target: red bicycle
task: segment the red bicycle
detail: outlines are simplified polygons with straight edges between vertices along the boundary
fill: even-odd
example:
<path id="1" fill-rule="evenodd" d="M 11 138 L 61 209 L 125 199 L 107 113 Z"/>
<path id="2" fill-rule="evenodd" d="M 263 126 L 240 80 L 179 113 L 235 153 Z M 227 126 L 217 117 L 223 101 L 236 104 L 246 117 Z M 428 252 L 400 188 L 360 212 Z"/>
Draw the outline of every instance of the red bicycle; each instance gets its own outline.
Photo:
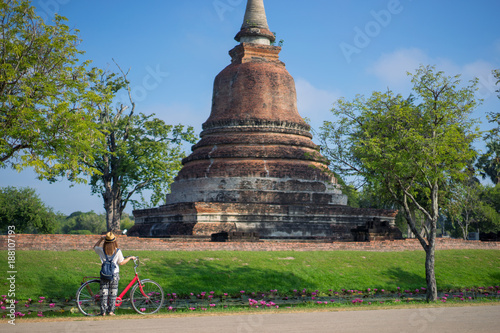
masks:
<path id="1" fill-rule="evenodd" d="M 156 282 L 149 279 L 140 280 L 138 275 L 137 268 L 139 265 L 139 259 L 137 256 L 134 265 L 135 276 L 132 280 L 116 299 L 116 307 L 122 306 L 123 301 L 130 301 L 132 306 L 135 311 L 141 314 L 152 314 L 158 312 L 162 307 L 164 300 L 164 292 L 161 286 Z M 102 296 L 100 293 L 100 279 L 96 277 L 84 277 L 82 284 L 76 294 L 76 299 L 78 308 L 85 316 L 95 316 L 100 314 L 100 301 Z M 129 300 L 124 298 L 125 294 L 131 289 Z"/>

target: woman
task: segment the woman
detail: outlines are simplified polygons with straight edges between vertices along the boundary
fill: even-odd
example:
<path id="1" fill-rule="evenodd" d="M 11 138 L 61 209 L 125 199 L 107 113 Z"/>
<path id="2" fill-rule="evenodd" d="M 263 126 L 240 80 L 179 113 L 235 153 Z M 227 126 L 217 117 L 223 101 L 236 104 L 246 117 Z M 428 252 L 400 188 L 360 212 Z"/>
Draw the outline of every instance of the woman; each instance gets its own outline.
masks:
<path id="1" fill-rule="evenodd" d="M 105 254 L 109 257 L 115 255 L 112 261 L 116 264 L 116 267 L 113 275 L 113 279 L 105 281 L 101 279 L 101 283 L 100 285 L 102 298 L 101 301 L 101 315 L 105 316 L 107 314 L 114 315 L 116 299 L 117 298 L 119 275 L 119 266 L 126 264 L 131 259 L 135 260 L 137 258 L 132 256 L 130 257 L 124 258 L 122 252 L 118 247 L 116 237 L 112 232 L 108 232 L 106 235 L 101 237 L 94 246 L 94 251 L 99 255 L 102 264 L 106 259 Z M 104 241 L 104 245 L 100 248 L 100 244 Z"/>

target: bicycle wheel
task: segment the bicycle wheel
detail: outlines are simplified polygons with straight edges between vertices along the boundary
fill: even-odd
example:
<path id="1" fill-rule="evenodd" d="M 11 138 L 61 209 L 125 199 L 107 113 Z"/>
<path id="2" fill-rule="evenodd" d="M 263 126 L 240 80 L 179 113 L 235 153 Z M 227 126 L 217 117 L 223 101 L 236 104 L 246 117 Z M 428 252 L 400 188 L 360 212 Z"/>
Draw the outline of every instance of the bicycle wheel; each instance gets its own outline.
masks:
<path id="1" fill-rule="evenodd" d="M 164 300 L 164 292 L 161 286 L 157 282 L 147 279 L 141 281 L 142 289 L 142 292 L 139 283 L 134 285 L 130 293 L 131 302 L 133 307 L 135 311 L 141 314 L 151 314 L 155 313 L 160 310 L 163 304 Z"/>
<path id="2" fill-rule="evenodd" d="M 77 292 L 76 297 L 77 305 L 80 312 L 87 316 L 94 316 L 99 315 L 101 311 L 100 306 L 100 280 L 97 279 L 88 281 L 81 285 Z"/>

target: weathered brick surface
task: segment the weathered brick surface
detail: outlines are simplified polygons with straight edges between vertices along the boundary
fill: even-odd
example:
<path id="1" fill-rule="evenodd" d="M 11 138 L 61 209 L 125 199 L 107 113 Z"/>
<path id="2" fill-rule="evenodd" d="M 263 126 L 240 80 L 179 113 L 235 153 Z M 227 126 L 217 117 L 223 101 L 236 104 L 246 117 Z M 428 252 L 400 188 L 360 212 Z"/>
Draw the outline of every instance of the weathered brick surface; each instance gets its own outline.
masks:
<path id="1" fill-rule="evenodd" d="M 211 242 L 207 239 L 174 239 L 144 238 L 125 236 L 117 236 L 120 248 L 127 251 L 139 250 L 180 251 L 300 251 L 326 251 L 349 250 L 372 251 L 407 251 L 422 250 L 420 243 L 414 239 L 386 241 L 358 242 L 339 242 L 327 243 L 321 242 L 287 241 L 231 242 Z M 57 251 L 80 250 L 90 250 L 98 239 L 99 235 L 43 235 L 15 234 L 16 250 L 46 250 Z M 437 250 L 462 249 L 489 249 L 500 250 L 500 242 L 467 241 L 455 239 L 437 239 Z M 7 236 L 0 236 L 0 249 L 7 250 Z"/>
<path id="2" fill-rule="evenodd" d="M 313 143 L 309 125 L 303 120 L 297 109 L 296 89 L 293 78 L 279 58 L 281 47 L 245 42 L 251 39 L 246 39 L 230 51 L 231 63 L 216 76 L 214 83 L 212 106 L 210 116 L 203 125 L 201 139 L 192 149 L 192 153 L 182 161 L 183 166 L 171 187 L 172 193 L 168 194 L 164 206 L 153 209 L 133 211 L 137 222 L 128 234 L 132 236 L 149 236 L 164 237 L 178 235 L 210 237 L 213 232 L 257 232 L 262 238 L 269 239 L 291 238 L 300 239 L 322 238 L 332 240 L 352 240 L 351 229 L 376 217 L 393 225 L 395 211 L 356 209 L 347 208 L 347 197 L 341 193 L 336 180 L 327 170 L 328 160 L 321 155 L 317 146 Z"/>

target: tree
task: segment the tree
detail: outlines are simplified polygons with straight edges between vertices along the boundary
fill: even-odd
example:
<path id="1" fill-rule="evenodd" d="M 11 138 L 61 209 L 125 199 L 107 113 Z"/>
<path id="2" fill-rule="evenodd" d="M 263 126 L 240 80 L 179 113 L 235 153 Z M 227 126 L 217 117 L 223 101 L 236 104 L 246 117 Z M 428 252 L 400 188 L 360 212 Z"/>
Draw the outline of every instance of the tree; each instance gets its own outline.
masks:
<path id="1" fill-rule="evenodd" d="M 97 214 L 93 211 L 84 213 L 82 212 L 74 212 L 68 216 L 62 224 L 60 232 L 65 234 L 72 233 L 77 233 L 100 234 L 106 231 L 106 227 L 105 216 L 101 214 Z"/>
<path id="2" fill-rule="evenodd" d="M 333 170 L 344 175 L 359 175 L 390 195 L 395 203 L 401 206 L 408 225 L 419 241 L 426 253 L 425 263 L 427 287 L 427 301 L 437 300 L 437 289 L 434 270 L 436 231 L 441 201 L 446 194 L 439 188 L 451 178 L 461 177 L 461 172 L 476 154 L 470 145 L 479 135 L 474 120 L 470 120 L 469 116 L 478 103 L 474 95 L 477 88 L 477 79 L 467 87 L 459 88 L 459 76 L 448 77 L 431 66 L 421 66 L 414 74 L 410 74 L 414 93 L 407 98 L 395 94 L 389 90 L 385 93 L 375 92 L 368 98 L 359 95 L 351 102 L 342 99 L 338 100 L 332 112 L 338 119 L 337 123 L 325 121 L 321 129 L 321 139 L 325 155 L 330 158 Z M 424 235 L 420 235 L 413 212 L 417 210 L 425 217 Z"/>
<path id="3" fill-rule="evenodd" d="M 135 104 L 132 99 L 127 74 L 120 70 L 122 75 L 106 72 L 102 70 L 95 69 L 88 74 L 93 83 L 92 88 L 93 95 L 89 102 L 89 107 L 98 111 L 98 115 L 94 120 L 104 137 L 105 151 L 96 153 L 93 157 L 92 163 L 86 162 L 88 167 L 99 171 L 91 177 L 92 193 L 101 195 L 103 199 L 106 213 L 106 222 L 107 230 L 119 230 L 121 216 L 129 201 L 136 206 L 147 205 L 143 195 L 147 189 L 152 192 L 150 205 L 157 205 L 160 200 L 165 197 L 170 185 L 181 166 L 181 160 L 185 155 L 182 145 L 184 141 L 194 143 L 194 131 L 192 127 L 186 128 L 182 125 L 167 125 L 163 120 L 152 117 L 155 115 L 135 114 Z M 112 100 L 122 88 L 128 92 L 130 104 L 113 106 Z M 140 195 L 141 201 L 131 199 L 134 194 Z"/>
<path id="4" fill-rule="evenodd" d="M 470 176 L 462 180 L 458 180 L 452 183 L 449 187 L 448 200 L 443 205 L 443 209 L 452 224 L 458 224 L 461 231 L 460 235 L 464 240 L 468 240 L 469 229 L 471 225 L 479 223 L 483 217 L 484 204 L 480 198 L 481 194 L 484 192 L 484 188 L 476 178 Z"/>
<path id="5" fill-rule="evenodd" d="M 482 232 L 489 233 L 496 233 L 500 232 L 500 185 L 498 184 L 494 186 L 484 186 L 483 191 L 480 195 L 480 200 L 478 203 L 481 212 L 480 217 L 478 224 Z"/>
<path id="6" fill-rule="evenodd" d="M 18 170 L 31 165 L 41 178 L 49 178 L 53 175 L 64 172 L 69 175 L 76 172 L 92 173 L 96 171 L 84 165 L 82 161 L 91 161 L 100 134 L 88 113 L 85 103 L 87 96 L 85 73 L 86 63 L 79 64 L 79 57 L 83 52 L 78 50 L 79 37 L 64 24 L 66 18 L 56 15 L 53 25 L 46 25 L 41 18 L 36 15 L 28 0 L 3 0 L 0 5 L 0 167 L 12 166 Z"/>
<path id="7" fill-rule="evenodd" d="M 54 233 L 56 226 L 56 215 L 50 208 L 45 205 L 36 193 L 34 189 L 26 187 L 18 189 L 14 187 L 5 187 L 0 189 L 0 230 L 3 234 L 7 230 L 8 226 L 14 225 L 16 233 Z"/>
<path id="8" fill-rule="evenodd" d="M 493 112 L 488 113 L 489 122 L 497 122 L 497 127 L 488 132 L 485 136 L 486 146 L 487 150 L 485 154 L 481 155 L 478 160 L 476 166 L 478 167 L 483 178 L 489 177 L 494 184 L 498 184 L 500 181 L 500 112 L 495 113 Z M 496 84 L 500 84 L 500 70 L 494 70 L 493 75 L 497 80 Z M 500 89 L 496 92 L 500 92 Z M 499 96 L 500 100 L 500 93 Z"/>

